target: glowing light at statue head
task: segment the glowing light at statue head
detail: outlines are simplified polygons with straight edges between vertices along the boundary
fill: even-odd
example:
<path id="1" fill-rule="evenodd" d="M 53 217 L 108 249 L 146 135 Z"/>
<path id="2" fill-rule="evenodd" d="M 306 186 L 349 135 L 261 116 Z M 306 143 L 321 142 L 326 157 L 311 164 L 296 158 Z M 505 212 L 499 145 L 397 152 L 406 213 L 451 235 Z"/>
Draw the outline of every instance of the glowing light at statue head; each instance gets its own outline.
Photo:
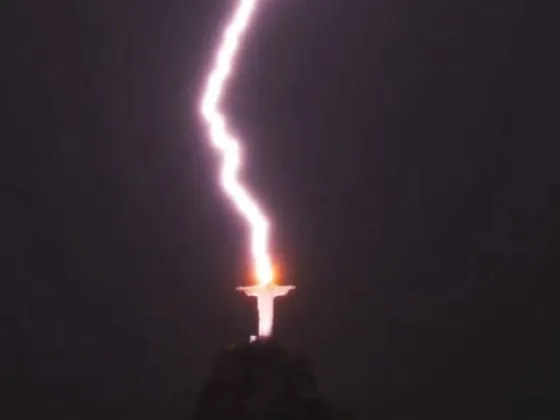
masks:
<path id="1" fill-rule="evenodd" d="M 209 134 L 212 144 L 221 154 L 222 159 L 221 178 L 221 184 L 228 197 L 232 200 L 235 206 L 248 223 L 250 228 L 250 245 L 256 280 L 263 286 L 272 283 L 274 279 L 274 271 L 271 260 L 269 248 L 269 222 L 253 196 L 239 181 L 238 176 L 241 160 L 241 150 L 239 141 L 228 131 L 226 119 L 219 108 L 219 103 L 223 93 L 225 84 L 232 68 L 240 40 L 250 21 L 256 5 L 257 0 L 240 0 L 239 5 L 225 30 L 222 42 L 217 51 L 215 64 L 209 75 L 201 106 L 201 112 L 208 126 Z"/>

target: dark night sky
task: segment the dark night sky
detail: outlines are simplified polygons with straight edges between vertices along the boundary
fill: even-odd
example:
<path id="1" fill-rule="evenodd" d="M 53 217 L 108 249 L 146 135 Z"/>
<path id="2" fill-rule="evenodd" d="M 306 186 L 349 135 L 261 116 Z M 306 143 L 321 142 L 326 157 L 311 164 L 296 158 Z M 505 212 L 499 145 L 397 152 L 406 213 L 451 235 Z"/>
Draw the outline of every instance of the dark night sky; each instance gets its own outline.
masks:
<path id="1" fill-rule="evenodd" d="M 554 23 L 547 12 L 529 9 L 530 1 L 405 0 L 264 0 L 248 36 L 226 97 L 232 124 L 245 140 L 245 176 L 272 217 L 274 250 L 286 281 L 297 285 L 298 291 L 278 304 L 277 333 L 284 343 L 310 357 L 323 392 L 366 419 L 470 418 L 550 418 L 559 369 L 552 281 L 557 280 L 560 243 L 560 180 L 555 150 L 558 139 Z M 233 289 L 248 280 L 247 231 L 217 186 L 216 163 L 196 109 L 203 81 L 219 31 L 234 5 L 228 0 L 40 1 L 23 0 L 3 7 L 1 29 L 4 116 L 2 190 L 4 258 L 2 278 L 2 354 L 0 372 L 22 417 L 28 409 L 49 418 L 187 418 L 218 350 L 228 342 L 245 339 L 254 329 L 254 304 Z"/>

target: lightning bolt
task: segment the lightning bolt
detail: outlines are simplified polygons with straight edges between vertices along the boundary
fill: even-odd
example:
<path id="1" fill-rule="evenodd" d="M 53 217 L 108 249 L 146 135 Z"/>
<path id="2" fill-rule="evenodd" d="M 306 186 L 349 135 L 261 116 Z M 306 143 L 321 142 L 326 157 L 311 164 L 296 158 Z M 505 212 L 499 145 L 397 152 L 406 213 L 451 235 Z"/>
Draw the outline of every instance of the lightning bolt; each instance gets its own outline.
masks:
<path id="1" fill-rule="evenodd" d="M 251 252 L 257 281 L 262 286 L 273 283 L 274 273 L 269 250 L 269 222 L 261 209 L 252 195 L 240 182 L 238 177 L 241 161 L 239 141 L 228 131 L 225 115 L 219 110 L 219 105 L 227 79 L 231 72 L 234 60 L 239 47 L 240 41 L 246 30 L 250 21 L 258 0 L 239 0 L 238 6 L 224 32 L 222 41 L 218 49 L 214 66 L 208 77 L 206 88 L 204 92 L 200 109 L 207 126 L 212 145 L 221 153 L 222 160 L 221 177 L 221 184 L 226 194 L 233 202 L 237 209 L 249 224 L 251 233 Z"/>

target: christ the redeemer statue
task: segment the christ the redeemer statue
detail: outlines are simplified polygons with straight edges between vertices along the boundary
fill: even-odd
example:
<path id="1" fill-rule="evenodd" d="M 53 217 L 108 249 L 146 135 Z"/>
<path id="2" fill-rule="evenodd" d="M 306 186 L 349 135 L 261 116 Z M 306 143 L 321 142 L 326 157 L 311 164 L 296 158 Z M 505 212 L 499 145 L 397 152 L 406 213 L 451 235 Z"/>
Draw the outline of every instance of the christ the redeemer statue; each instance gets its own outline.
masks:
<path id="1" fill-rule="evenodd" d="M 295 286 L 280 286 L 271 282 L 265 285 L 256 285 L 252 286 L 238 287 L 237 290 L 245 292 L 246 296 L 257 297 L 258 317 L 258 338 L 265 339 L 272 335 L 274 310 L 274 299 L 277 297 L 286 295 L 291 290 L 295 288 Z"/>

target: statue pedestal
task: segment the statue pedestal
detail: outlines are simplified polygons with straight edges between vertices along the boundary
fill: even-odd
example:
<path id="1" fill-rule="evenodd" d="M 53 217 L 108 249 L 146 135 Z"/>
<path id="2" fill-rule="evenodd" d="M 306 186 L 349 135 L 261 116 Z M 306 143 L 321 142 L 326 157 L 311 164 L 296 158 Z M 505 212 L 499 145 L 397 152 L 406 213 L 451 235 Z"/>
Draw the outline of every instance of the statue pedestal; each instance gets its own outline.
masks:
<path id="1" fill-rule="evenodd" d="M 211 374 L 200 395 L 193 420 L 264 419 L 316 419 L 331 418 L 321 414 L 327 407 L 317 391 L 316 381 L 309 362 L 305 358 L 294 355 L 281 346 L 274 338 L 258 339 L 250 342 L 232 345 L 220 353 Z"/>

